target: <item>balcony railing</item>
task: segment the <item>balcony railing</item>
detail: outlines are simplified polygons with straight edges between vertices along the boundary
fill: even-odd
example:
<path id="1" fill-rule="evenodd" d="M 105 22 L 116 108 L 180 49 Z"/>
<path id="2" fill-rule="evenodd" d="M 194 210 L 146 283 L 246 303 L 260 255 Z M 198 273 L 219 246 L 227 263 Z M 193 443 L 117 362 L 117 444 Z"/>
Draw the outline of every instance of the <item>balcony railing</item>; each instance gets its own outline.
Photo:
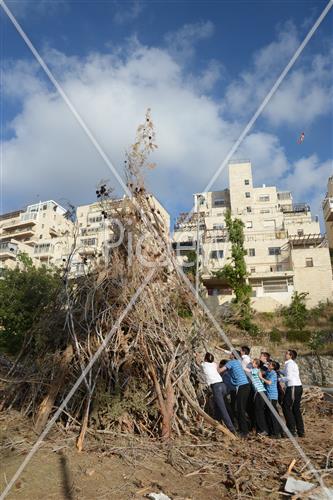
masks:
<path id="1" fill-rule="evenodd" d="M 283 213 L 297 213 L 308 212 L 310 211 L 310 207 L 308 204 L 304 203 L 298 203 L 296 204 L 288 204 L 284 205 L 282 204 L 281 203 L 280 208 Z"/>
<path id="2" fill-rule="evenodd" d="M 333 199 L 332 197 L 328 197 L 324 200 L 323 205 L 323 209 L 324 217 L 326 221 L 333 221 Z"/>

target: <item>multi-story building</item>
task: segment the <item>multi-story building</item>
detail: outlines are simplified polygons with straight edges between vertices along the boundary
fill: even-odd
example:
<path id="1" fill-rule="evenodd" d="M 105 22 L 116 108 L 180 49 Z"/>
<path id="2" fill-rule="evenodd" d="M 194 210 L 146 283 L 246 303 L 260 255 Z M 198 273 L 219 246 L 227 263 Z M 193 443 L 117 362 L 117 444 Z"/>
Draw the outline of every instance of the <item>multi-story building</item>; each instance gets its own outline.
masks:
<path id="1" fill-rule="evenodd" d="M 253 295 L 252 302 L 255 309 L 263 311 L 271 311 L 282 305 L 289 304 L 294 291 L 308 292 L 308 305 L 311 307 L 321 301 L 333 298 L 333 284 L 329 253 L 326 240 L 321 234 L 318 217 L 313 217 L 307 203 L 293 203 L 291 192 L 278 190 L 273 186 L 254 187 L 253 182 L 252 169 L 250 161 L 229 163 L 229 190 L 205 193 L 195 195 L 194 211 L 190 218 L 185 214 L 181 214 L 175 226 L 174 243 L 179 255 L 179 261 L 183 260 L 189 248 L 196 249 L 199 237 L 201 282 L 204 286 L 203 293 L 213 307 L 228 301 L 232 298 L 232 291 L 223 280 L 214 276 L 214 272 L 222 268 L 227 263 L 231 253 L 231 247 L 225 225 L 225 210 L 231 210 L 232 216 L 241 219 L 244 224 L 245 247 L 247 251 L 246 260 L 249 283 L 252 287 Z"/>
<path id="2" fill-rule="evenodd" d="M 77 235 L 75 239 L 75 248 L 73 253 L 71 269 L 74 274 L 81 274 L 101 257 L 104 262 L 108 263 L 111 248 L 110 241 L 118 210 L 132 210 L 132 202 L 126 197 L 116 200 L 111 200 L 102 204 L 98 202 L 77 207 L 76 215 L 77 223 Z M 148 205 L 153 211 L 165 230 L 165 234 L 169 234 L 170 222 L 170 217 L 168 213 L 158 200 L 153 195 L 147 195 Z M 122 236 L 122 228 L 119 227 L 120 233 L 120 239 Z M 150 218 L 153 224 L 156 222 L 152 216 Z"/>
<path id="3" fill-rule="evenodd" d="M 35 265 L 45 264 L 60 267 L 67 265 L 68 258 L 70 258 L 70 272 L 72 276 L 78 275 L 83 273 L 98 261 L 101 256 L 107 263 L 110 250 L 110 238 L 114 221 L 117 217 L 118 209 L 131 208 L 131 202 L 127 197 L 117 200 L 112 200 L 103 207 L 99 202 L 77 207 L 75 224 L 65 216 L 66 210 L 58 204 L 52 200 L 31 205 L 22 210 L 4 214 L 0 216 L 0 268 L 14 268 L 17 264 L 17 255 L 21 252 L 25 252 L 33 261 Z M 165 230 L 165 234 L 169 234 L 170 218 L 168 213 L 155 197 L 147 195 L 146 199 L 147 205 L 150 209 L 150 219 L 153 224 L 159 222 Z M 112 220 L 105 216 L 105 210 L 112 215 Z"/>
<path id="4" fill-rule="evenodd" d="M 24 209 L 4 214 L 0 216 L 0 267 L 7 267 L 12 268 L 16 266 L 17 262 L 17 256 L 19 252 L 25 252 L 28 256 L 32 258 L 35 264 L 46 263 L 44 264 L 59 266 L 63 261 L 64 256 L 68 254 L 72 241 L 73 223 L 65 217 L 66 210 L 53 200 L 49 200 L 28 206 Z"/>
<path id="5" fill-rule="evenodd" d="M 328 243 L 331 253 L 333 250 L 333 178 L 332 176 L 328 178 L 327 188 L 327 192 L 325 198 L 323 202 L 323 212 L 325 224 Z"/>

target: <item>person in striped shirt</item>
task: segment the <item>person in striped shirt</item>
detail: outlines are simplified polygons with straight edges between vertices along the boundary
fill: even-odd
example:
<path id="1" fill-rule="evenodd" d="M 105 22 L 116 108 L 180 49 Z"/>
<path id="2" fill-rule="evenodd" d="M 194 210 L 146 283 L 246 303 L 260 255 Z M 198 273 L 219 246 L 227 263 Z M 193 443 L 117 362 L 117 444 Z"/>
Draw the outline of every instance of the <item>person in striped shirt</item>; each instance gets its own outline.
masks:
<path id="1" fill-rule="evenodd" d="M 260 369 L 260 360 L 256 357 L 252 362 L 253 368 L 245 368 L 246 372 L 250 373 L 251 377 L 252 385 L 254 389 L 253 403 L 254 405 L 255 420 L 257 433 L 263 436 L 268 436 L 268 426 L 266 421 L 265 410 L 265 402 L 263 398 L 260 393 L 265 393 L 266 391 L 264 384 L 265 383 L 269 384 L 270 382 L 265 379 Z"/>
<path id="2" fill-rule="evenodd" d="M 278 401 L 278 387 L 277 364 L 275 361 L 268 361 L 268 369 L 266 373 L 265 372 L 266 386 L 265 384 L 266 389 L 267 397 L 278 414 L 278 409 L 277 405 Z M 266 417 L 268 425 L 269 431 L 269 435 L 274 438 L 278 438 L 282 436 L 283 432 L 281 427 L 278 421 L 271 411 L 267 405 L 266 408 Z"/>

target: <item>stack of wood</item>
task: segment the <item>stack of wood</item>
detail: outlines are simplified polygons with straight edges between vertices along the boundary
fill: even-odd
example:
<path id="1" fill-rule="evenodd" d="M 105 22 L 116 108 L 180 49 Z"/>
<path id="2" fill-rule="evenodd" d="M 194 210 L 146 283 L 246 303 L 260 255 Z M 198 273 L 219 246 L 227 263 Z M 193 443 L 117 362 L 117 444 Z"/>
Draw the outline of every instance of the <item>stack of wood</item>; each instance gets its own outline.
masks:
<path id="1" fill-rule="evenodd" d="M 108 259 L 99 261 L 91 271 L 76 281 L 64 276 L 64 287 L 59 294 L 58 302 L 53 304 L 39 328 L 43 340 L 38 358 L 32 361 L 27 350 L 21 362 L 31 367 L 34 383 L 9 384 L 4 401 L 4 406 L 16 405 L 34 418 L 36 429 L 40 432 L 101 345 L 106 344 L 103 351 L 66 407 L 62 420 L 66 428 L 80 424 L 81 428 L 77 446 L 81 449 L 87 428 L 124 431 L 168 439 L 173 435 L 197 433 L 206 424 L 213 426 L 234 439 L 227 429 L 206 414 L 201 407 L 200 390 L 194 359 L 194 352 L 209 341 L 212 332 L 200 308 L 177 272 L 163 221 L 154 208 L 144 183 L 144 168 L 153 166 L 147 162 L 149 154 L 155 149 L 153 125 L 148 111 L 144 124 L 138 128 L 136 141 L 127 155 L 125 166 L 127 184 L 133 199 L 117 205 L 117 217 L 124 229 L 123 243 L 112 249 Z M 111 190 L 104 185 L 96 192 L 106 218 L 113 219 L 115 207 L 110 198 Z M 152 276 L 127 314 L 118 326 L 116 322 L 153 268 Z M 142 235 L 146 235 L 139 248 L 141 256 L 131 251 L 137 247 Z M 114 227 L 114 239 L 118 241 L 117 223 Z M 161 259 L 165 261 L 163 265 L 155 266 Z"/>

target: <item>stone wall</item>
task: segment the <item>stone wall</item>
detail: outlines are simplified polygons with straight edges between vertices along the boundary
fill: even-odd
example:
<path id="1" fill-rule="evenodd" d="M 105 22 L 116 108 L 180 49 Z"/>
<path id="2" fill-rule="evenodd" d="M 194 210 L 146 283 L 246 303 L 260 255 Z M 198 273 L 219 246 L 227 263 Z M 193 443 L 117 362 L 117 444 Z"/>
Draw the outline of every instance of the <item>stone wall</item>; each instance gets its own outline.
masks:
<path id="1" fill-rule="evenodd" d="M 299 356 L 297 360 L 299 367 L 301 379 L 304 385 L 323 385 L 322 374 L 323 371 L 326 381 L 325 385 L 333 386 L 333 356 L 325 355 L 320 356 L 320 364 L 317 357 L 313 355 L 307 354 L 309 355 Z"/>

